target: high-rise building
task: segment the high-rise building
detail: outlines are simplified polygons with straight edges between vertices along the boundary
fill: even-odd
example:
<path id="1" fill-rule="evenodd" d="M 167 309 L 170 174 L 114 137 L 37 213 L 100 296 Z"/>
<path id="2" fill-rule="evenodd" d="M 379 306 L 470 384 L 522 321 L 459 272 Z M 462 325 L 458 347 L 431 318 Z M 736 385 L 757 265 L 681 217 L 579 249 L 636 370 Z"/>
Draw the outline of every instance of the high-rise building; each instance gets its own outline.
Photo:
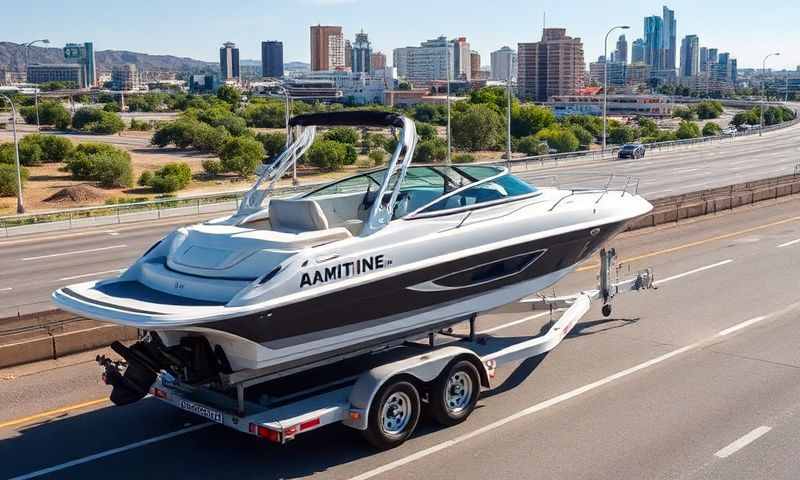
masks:
<path id="1" fill-rule="evenodd" d="M 374 73 L 375 70 L 382 70 L 386 68 L 386 55 L 381 52 L 372 52 L 370 59 L 371 69 Z"/>
<path id="2" fill-rule="evenodd" d="M 372 72 L 371 59 L 372 50 L 368 35 L 362 31 L 360 33 L 356 34 L 355 41 L 352 47 L 352 54 L 351 67 L 353 72 L 363 72 L 370 73 Z"/>
<path id="3" fill-rule="evenodd" d="M 699 37 L 696 35 L 686 35 L 681 43 L 680 56 L 680 77 L 692 77 L 698 75 L 700 71 L 700 56 Z"/>
<path id="4" fill-rule="evenodd" d="M 699 70 L 702 74 L 708 72 L 708 47 L 700 47 L 699 54 Z"/>
<path id="5" fill-rule="evenodd" d="M 341 26 L 326 26 L 319 25 L 310 27 L 310 41 L 311 71 L 328 70 L 334 70 L 338 68 L 342 68 L 346 66 L 345 44 Z"/>
<path id="6" fill-rule="evenodd" d="M 405 47 L 403 48 L 398 48 L 393 50 L 393 67 L 396 68 L 398 77 L 403 78 L 407 78 L 408 70 L 408 49 L 413 47 Z"/>
<path id="7" fill-rule="evenodd" d="M 631 53 L 631 64 L 645 64 L 645 43 L 644 39 L 640 38 L 635 40 L 632 44 Z"/>
<path id="8" fill-rule="evenodd" d="M 507 46 L 505 46 L 500 49 L 491 53 L 491 62 L 490 79 L 498 81 L 505 81 L 517 78 L 517 54 L 514 50 Z"/>
<path id="9" fill-rule="evenodd" d="M 225 42 L 220 49 L 220 73 L 222 81 L 229 81 L 238 80 L 240 77 L 240 71 L 239 50 L 233 42 Z"/>
<path id="10" fill-rule="evenodd" d="M 616 49 L 614 53 L 614 61 L 619 62 L 626 64 L 628 63 L 628 43 L 625 35 L 620 35 L 616 44 Z"/>
<path id="11" fill-rule="evenodd" d="M 454 66 L 454 43 L 448 40 L 443 35 L 438 38 L 422 42 L 419 47 L 408 47 L 395 50 L 395 65 L 400 72 L 398 61 L 398 50 L 405 56 L 406 67 L 405 78 L 415 84 L 429 84 L 437 80 L 446 80 L 450 71 L 450 78 L 453 78 Z"/>
<path id="12" fill-rule="evenodd" d="M 718 63 L 719 59 L 719 55 L 718 50 L 717 48 L 709 48 L 708 51 L 708 63 L 710 64 L 714 63 Z"/>
<path id="13" fill-rule="evenodd" d="M 666 70 L 676 70 L 676 64 L 677 43 L 676 32 L 676 22 L 674 10 L 670 10 L 667 6 L 663 6 L 662 22 L 663 26 L 663 39 L 662 43 L 663 47 L 662 62 L 660 68 Z"/>
<path id="14" fill-rule="evenodd" d="M 352 70 L 353 48 L 350 40 L 344 40 L 344 59 L 345 63 L 344 64 L 345 69 Z"/>
<path id="15" fill-rule="evenodd" d="M 261 46 L 262 77 L 281 78 L 284 76 L 283 44 L 279 41 L 262 41 Z"/>
<path id="16" fill-rule="evenodd" d="M 112 88 L 115 90 L 127 91 L 136 90 L 139 88 L 139 77 L 136 64 L 123 64 L 121 65 L 114 65 L 112 68 Z"/>
<path id="17" fill-rule="evenodd" d="M 518 43 L 518 89 L 520 97 L 537 101 L 547 101 L 550 97 L 558 95 L 573 95 L 583 85 L 584 71 L 585 67 L 583 49 L 583 45 L 580 39 L 567 36 L 565 28 L 544 28 L 541 42 Z"/>
<path id="18" fill-rule="evenodd" d="M 624 87 L 626 83 L 626 63 L 613 61 L 609 62 L 604 61 L 602 55 L 597 62 L 593 62 L 589 64 L 589 82 L 595 85 L 603 86 L 605 81 L 605 73 L 608 68 L 608 82 L 609 90 L 616 88 Z"/>
<path id="19" fill-rule="evenodd" d="M 97 79 L 95 61 L 95 55 L 92 42 L 84 42 L 83 44 L 71 43 L 67 43 L 63 49 L 63 54 L 64 58 L 67 63 L 76 63 L 81 66 L 82 74 L 82 79 L 79 85 L 82 88 L 91 87 L 97 85 Z"/>
<path id="20" fill-rule="evenodd" d="M 470 74 L 472 79 L 477 79 L 481 75 L 480 71 L 481 63 L 481 57 L 478 51 L 472 50 L 470 53 Z"/>
<path id="21" fill-rule="evenodd" d="M 660 16 L 648 16 L 644 20 L 645 63 L 653 69 L 660 69 L 663 62 L 663 22 Z"/>
<path id="22" fill-rule="evenodd" d="M 470 46 L 465 37 L 460 37 L 452 40 L 453 50 L 454 69 L 452 73 L 452 79 L 465 80 L 469 81 L 471 79 Z"/>

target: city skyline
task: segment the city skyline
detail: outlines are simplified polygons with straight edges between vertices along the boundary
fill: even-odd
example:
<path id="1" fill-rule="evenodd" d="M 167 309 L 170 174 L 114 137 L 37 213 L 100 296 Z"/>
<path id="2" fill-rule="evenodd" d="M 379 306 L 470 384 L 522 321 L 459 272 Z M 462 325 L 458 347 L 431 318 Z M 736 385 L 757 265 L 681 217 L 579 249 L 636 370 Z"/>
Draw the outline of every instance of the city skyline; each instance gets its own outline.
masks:
<path id="1" fill-rule="evenodd" d="M 547 26 L 567 28 L 571 35 L 582 39 L 588 60 L 602 54 L 602 37 L 607 26 L 594 21 L 605 7 L 582 1 L 575 2 L 578 8 L 565 10 L 553 1 L 547 0 L 534 7 L 520 1 L 504 1 L 492 5 L 493 21 L 488 24 L 470 8 L 454 10 L 445 5 L 431 5 L 409 0 L 406 6 L 425 5 L 425 15 L 419 15 L 417 8 L 405 8 L 387 17 L 383 2 L 360 0 L 300 0 L 301 8 L 280 4 L 270 5 L 268 14 L 263 1 L 246 0 L 237 5 L 246 14 L 239 14 L 229 6 L 202 0 L 163 5 L 153 0 L 142 0 L 141 10 L 119 10 L 125 22 L 109 22 L 118 6 L 89 0 L 83 3 L 97 8 L 70 9 L 56 2 L 40 0 L 32 6 L 10 5 L 3 9 L 8 20 L 4 29 L 4 41 L 21 42 L 35 38 L 49 38 L 53 45 L 62 45 L 75 39 L 91 38 L 99 50 L 111 49 L 180 56 L 214 62 L 220 44 L 229 40 L 240 46 L 242 59 L 259 60 L 261 40 L 283 41 L 285 61 L 309 62 L 308 27 L 315 24 L 341 25 L 345 39 L 352 40 L 362 28 L 369 35 L 373 50 L 389 55 L 394 48 L 412 45 L 443 34 L 449 38 L 468 37 L 471 48 L 487 60 L 490 53 L 506 45 L 536 41 L 540 35 L 543 17 L 547 12 Z M 792 19 L 800 15 L 800 6 L 791 5 L 775 6 L 767 10 L 738 0 L 701 5 L 683 0 L 646 5 L 624 0 L 615 5 L 615 22 L 632 25 L 628 41 L 641 37 L 642 19 L 659 11 L 664 3 L 677 14 L 677 39 L 693 34 L 700 36 L 700 45 L 731 52 L 739 61 L 740 68 L 759 68 L 765 51 L 786 50 L 781 57 L 772 59 L 770 67 L 795 69 L 800 62 L 800 55 L 793 55 L 789 48 L 800 42 L 800 33 L 792 25 Z M 167 29 L 155 19 L 175 18 L 176 22 Z M 487 8 L 475 0 L 465 0 L 468 7 Z M 40 20 L 32 27 L 28 20 L 33 14 Z M 59 25 L 58 31 L 52 31 L 52 25 Z M 747 35 L 736 34 L 746 30 Z"/>

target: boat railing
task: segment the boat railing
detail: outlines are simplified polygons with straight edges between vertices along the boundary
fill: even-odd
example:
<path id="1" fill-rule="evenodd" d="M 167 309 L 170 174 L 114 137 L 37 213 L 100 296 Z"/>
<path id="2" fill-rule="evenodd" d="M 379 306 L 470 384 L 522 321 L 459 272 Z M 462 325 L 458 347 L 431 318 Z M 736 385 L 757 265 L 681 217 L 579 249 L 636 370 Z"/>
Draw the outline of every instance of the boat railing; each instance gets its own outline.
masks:
<path id="1" fill-rule="evenodd" d="M 627 193 L 633 195 L 638 194 L 640 179 L 634 176 L 592 172 L 580 173 L 538 174 L 525 172 L 516 174 L 517 177 L 537 187 L 546 187 L 557 188 L 561 190 L 568 190 L 574 193 L 591 192 L 597 192 L 610 193 L 617 192 L 623 195 Z"/>

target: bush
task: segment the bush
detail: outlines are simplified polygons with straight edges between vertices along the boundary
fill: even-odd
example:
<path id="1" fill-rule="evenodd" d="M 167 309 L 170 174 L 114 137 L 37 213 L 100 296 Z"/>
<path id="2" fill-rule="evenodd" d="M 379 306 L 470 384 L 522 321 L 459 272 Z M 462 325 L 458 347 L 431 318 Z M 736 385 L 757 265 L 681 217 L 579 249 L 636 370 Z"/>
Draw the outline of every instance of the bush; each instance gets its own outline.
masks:
<path id="1" fill-rule="evenodd" d="M 75 114 L 72 120 L 72 126 L 80 131 L 97 134 L 112 134 L 117 133 L 123 130 L 125 125 L 119 115 L 115 113 L 93 108 L 81 108 Z"/>
<path id="2" fill-rule="evenodd" d="M 285 127 L 285 106 L 283 102 L 270 101 L 266 102 L 251 103 L 245 108 L 242 114 L 249 126 L 260 128 L 278 128 Z"/>
<path id="3" fill-rule="evenodd" d="M 682 107 L 676 107 L 673 111 L 673 117 L 681 118 L 682 120 L 687 121 L 696 120 L 696 115 L 694 111 L 688 108 Z"/>
<path id="4" fill-rule="evenodd" d="M 539 131 L 535 136 L 539 140 L 546 141 L 549 147 L 556 150 L 559 153 L 572 152 L 577 150 L 579 143 L 575 135 L 568 129 L 552 126 Z"/>
<path id="5" fill-rule="evenodd" d="M 33 135 L 28 135 L 19 140 L 19 148 L 20 164 L 27 166 L 34 166 L 43 164 L 44 152 L 40 144 L 41 135 L 37 134 L 31 134 Z"/>
<path id="6" fill-rule="evenodd" d="M 723 112 L 723 108 L 722 104 L 718 101 L 703 101 L 695 105 L 693 109 L 696 113 L 699 119 L 710 119 L 719 118 Z"/>
<path id="7" fill-rule="evenodd" d="M 639 125 L 641 135 L 647 137 L 654 137 L 658 135 L 659 131 L 656 122 L 650 119 L 646 118 L 640 118 L 638 121 L 638 127 Z"/>
<path id="8" fill-rule="evenodd" d="M 137 182 L 137 185 L 142 186 L 149 186 L 153 178 L 153 173 L 150 171 L 143 171 L 140 175 L 140 176 Z"/>
<path id="9" fill-rule="evenodd" d="M 224 169 L 221 162 L 216 159 L 207 159 L 202 161 L 202 167 L 206 174 L 213 176 L 219 175 L 224 172 Z"/>
<path id="10" fill-rule="evenodd" d="M 133 118 L 130 123 L 129 129 L 135 131 L 148 131 L 152 128 L 150 123 L 146 121 L 139 121 Z"/>
<path id="11" fill-rule="evenodd" d="M 738 113 L 734 117 L 730 123 L 735 126 L 739 127 L 738 126 L 746 124 L 751 125 L 758 125 L 760 122 L 760 113 L 754 109 Z"/>
<path id="12" fill-rule="evenodd" d="M 108 188 L 119 187 L 131 187 L 133 183 L 133 173 L 130 156 L 126 151 L 118 149 L 108 144 L 90 143 L 84 143 L 77 146 L 66 161 L 64 169 L 70 172 L 76 180 L 93 180 L 98 182 L 100 186 Z"/>
<path id="13" fill-rule="evenodd" d="M 556 120 L 555 116 L 550 108 L 536 105 L 524 105 L 512 110 L 511 127 L 512 136 L 521 137 L 529 136 L 537 133 L 542 129 L 549 127 L 555 124 Z"/>
<path id="14" fill-rule="evenodd" d="M 453 146 L 471 151 L 493 149 L 501 143 L 504 137 L 504 121 L 498 112 L 490 106 L 484 104 L 468 105 L 465 112 L 455 114 L 451 119 L 452 137 Z"/>
<path id="15" fill-rule="evenodd" d="M 285 149 L 287 137 L 285 133 L 277 132 L 270 132 L 268 133 L 260 133 L 256 134 L 256 140 L 261 142 L 268 158 L 275 158 Z"/>
<path id="16" fill-rule="evenodd" d="M 639 134 L 634 128 L 627 126 L 621 125 L 619 126 L 611 127 L 608 132 L 608 143 L 618 145 L 633 142 Z"/>
<path id="17" fill-rule="evenodd" d="M 375 166 L 384 164 L 386 160 L 386 154 L 381 150 L 372 150 L 368 155 L 369 158 Z"/>
<path id="18" fill-rule="evenodd" d="M 2 143 L 0 146 L 0 164 L 7 164 L 16 165 L 16 155 L 15 148 L 13 143 Z"/>
<path id="19" fill-rule="evenodd" d="M 347 127 L 337 127 L 329 130 L 324 133 L 323 137 L 325 140 L 336 141 L 345 144 L 355 145 L 358 141 L 359 135 L 355 128 Z"/>
<path id="20" fill-rule="evenodd" d="M 195 140 L 196 134 L 200 124 L 195 120 L 183 118 L 175 121 L 166 123 L 158 127 L 151 140 L 151 144 L 164 148 L 168 145 L 173 144 L 178 148 L 184 149 L 192 145 Z"/>
<path id="21" fill-rule="evenodd" d="M 154 172 L 150 180 L 147 184 L 157 193 L 171 193 L 185 188 L 191 182 L 191 170 L 188 164 L 184 162 L 178 163 L 168 163 L 158 170 Z"/>
<path id="22" fill-rule="evenodd" d="M 569 130 L 575 135 L 579 142 L 579 146 L 585 146 L 588 148 L 594 141 L 594 136 L 587 129 L 580 125 L 574 124 L 568 126 Z"/>
<path id="23" fill-rule="evenodd" d="M 213 127 L 204 123 L 198 123 L 191 131 L 192 139 L 191 143 L 192 147 L 204 152 L 219 153 L 225 142 L 230 138 L 230 135 L 224 126 Z"/>
<path id="24" fill-rule="evenodd" d="M 236 115 L 223 107 L 213 107 L 195 113 L 197 120 L 215 127 L 222 126 L 233 136 L 240 136 L 245 134 L 249 131 L 247 127 L 247 123 L 245 119 Z"/>
<path id="25" fill-rule="evenodd" d="M 473 155 L 469 154 L 456 154 L 452 159 L 454 164 L 455 163 L 471 163 L 475 161 L 475 157 Z"/>
<path id="26" fill-rule="evenodd" d="M 601 118 L 590 115 L 570 115 L 565 117 L 561 120 L 564 125 L 579 125 L 588 131 L 596 138 L 601 136 L 603 128 L 603 123 Z"/>
<path id="27" fill-rule="evenodd" d="M 678 139 L 688 139 L 700 137 L 701 133 L 699 127 L 695 123 L 684 120 L 680 124 L 678 128 L 675 133 Z"/>
<path id="28" fill-rule="evenodd" d="M 220 151 L 221 164 L 224 170 L 228 172 L 234 172 L 244 177 L 248 177 L 254 174 L 265 157 L 265 152 L 261 143 L 251 138 L 241 137 L 233 137 L 226 140 Z"/>
<path id="29" fill-rule="evenodd" d="M 339 169 L 345 164 L 347 156 L 347 149 L 345 145 L 339 142 L 328 140 L 321 140 L 313 143 L 306 153 L 306 157 L 310 163 L 324 170 L 330 171 Z"/>
<path id="30" fill-rule="evenodd" d="M 111 102 L 107 103 L 103 103 L 103 110 L 107 112 L 112 112 L 116 113 L 121 112 L 121 107 L 115 102 Z"/>
<path id="31" fill-rule="evenodd" d="M 345 165 L 353 165 L 356 161 L 358 157 L 358 152 L 354 145 L 350 144 L 346 144 Z"/>
<path id="32" fill-rule="evenodd" d="M 413 162 L 422 163 L 430 163 L 444 161 L 447 157 L 447 145 L 444 140 L 436 138 L 436 139 L 419 142 L 414 153 Z"/>
<path id="33" fill-rule="evenodd" d="M 707 122 L 704 126 L 702 130 L 702 136 L 716 136 L 721 135 L 722 131 L 721 127 L 717 124 L 713 122 Z"/>
<path id="34" fill-rule="evenodd" d="M 17 171 L 15 165 L 4 164 L 0 164 L 0 196 L 13 196 L 17 195 Z M 27 169 L 21 166 L 20 175 L 24 188 L 24 182 L 27 181 L 29 174 Z"/>
<path id="35" fill-rule="evenodd" d="M 418 135 L 421 140 L 430 140 L 436 138 L 437 134 L 436 128 L 432 125 L 427 123 L 421 122 L 415 122 L 416 126 L 416 130 Z"/>
<path id="36" fill-rule="evenodd" d="M 399 142 L 397 138 L 391 135 L 386 137 L 382 148 L 389 153 L 393 154 Z"/>
<path id="37" fill-rule="evenodd" d="M 54 125 L 57 129 L 62 130 L 68 128 L 71 120 L 70 114 L 60 101 L 44 101 L 39 104 L 39 122 L 43 125 Z M 24 107 L 20 109 L 20 114 L 28 124 L 36 124 L 36 114 L 35 107 L 30 107 Z"/>
<path id="38" fill-rule="evenodd" d="M 66 137 L 51 135 L 42 135 L 39 144 L 43 151 L 44 155 L 43 161 L 56 163 L 65 161 L 74 149 L 72 142 Z"/>
<path id="39" fill-rule="evenodd" d="M 221 100 L 230 104 L 235 105 L 239 104 L 241 101 L 241 93 L 238 88 L 231 85 L 221 85 L 217 91 L 217 97 Z"/>
<path id="40" fill-rule="evenodd" d="M 519 140 L 516 150 L 524 153 L 529 156 L 535 156 L 549 153 L 548 152 L 547 146 L 541 141 L 531 134 Z"/>

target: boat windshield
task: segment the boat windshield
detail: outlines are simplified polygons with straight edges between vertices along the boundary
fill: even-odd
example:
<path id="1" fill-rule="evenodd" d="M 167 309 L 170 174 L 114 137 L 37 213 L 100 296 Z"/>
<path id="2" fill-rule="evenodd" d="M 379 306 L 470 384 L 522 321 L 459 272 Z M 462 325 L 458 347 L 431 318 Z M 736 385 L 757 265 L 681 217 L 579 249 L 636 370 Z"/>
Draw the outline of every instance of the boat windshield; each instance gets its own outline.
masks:
<path id="1" fill-rule="evenodd" d="M 447 210 L 456 208 L 460 209 L 486 202 L 494 202 L 537 192 L 535 188 L 508 174 L 507 170 L 501 167 L 482 165 L 454 166 L 439 165 L 409 166 L 400 188 L 398 199 L 393 212 L 393 218 L 401 218 L 412 212 L 422 214 Z M 369 194 L 376 194 L 388 169 L 380 169 L 351 177 L 338 181 L 306 194 L 303 198 L 312 199 L 330 196 L 361 193 L 365 195 L 364 200 L 366 204 L 374 201 Z M 396 173 L 388 186 L 390 192 L 396 188 Z"/>

